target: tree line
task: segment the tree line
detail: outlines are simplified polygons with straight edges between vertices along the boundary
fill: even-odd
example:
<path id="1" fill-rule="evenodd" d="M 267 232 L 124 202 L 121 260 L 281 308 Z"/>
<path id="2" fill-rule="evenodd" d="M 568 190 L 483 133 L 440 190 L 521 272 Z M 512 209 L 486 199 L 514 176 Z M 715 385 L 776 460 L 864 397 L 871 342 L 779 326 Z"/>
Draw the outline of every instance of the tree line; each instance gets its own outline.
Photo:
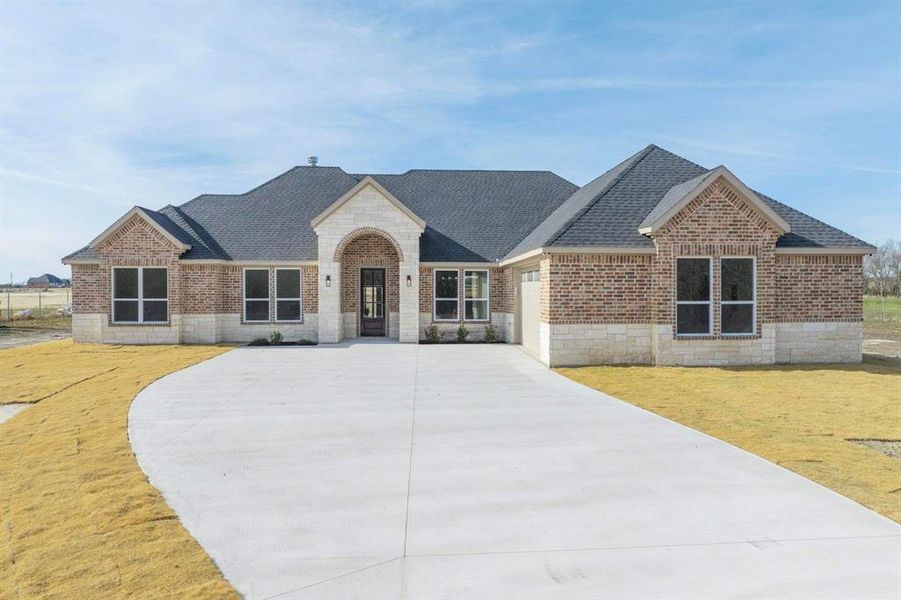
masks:
<path id="1" fill-rule="evenodd" d="M 880 245 L 875 253 L 864 258 L 864 273 L 866 281 L 866 293 L 881 296 L 901 296 L 901 243 L 891 239 Z"/>

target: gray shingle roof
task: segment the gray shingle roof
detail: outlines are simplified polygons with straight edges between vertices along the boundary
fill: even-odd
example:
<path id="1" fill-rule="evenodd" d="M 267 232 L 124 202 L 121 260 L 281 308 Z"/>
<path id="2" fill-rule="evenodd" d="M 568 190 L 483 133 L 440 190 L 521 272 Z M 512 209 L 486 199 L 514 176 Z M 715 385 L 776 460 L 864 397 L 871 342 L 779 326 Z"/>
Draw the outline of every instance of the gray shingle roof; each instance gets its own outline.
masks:
<path id="1" fill-rule="evenodd" d="M 480 262 L 515 256 L 540 247 L 607 246 L 654 248 L 650 239 L 638 233 L 639 224 L 658 213 L 662 215 L 683 189 L 688 190 L 708 173 L 707 169 L 652 144 L 581 188 L 548 171 L 486 171 L 412 170 L 402 174 L 382 174 L 371 176 L 427 223 L 420 241 L 421 261 Z M 202 195 L 178 207 L 169 205 L 157 211 L 144 209 L 152 219 L 178 239 L 193 246 L 182 258 L 201 259 L 296 261 L 317 259 L 317 240 L 310 221 L 361 180 L 363 174 L 349 174 L 337 167 L 296 167 L 245 193 L 236 195 Z M 759 193 L 759 197 L 792 227 L 778 242 L 779 247 L 870 247 L 865 242 Z M 87 260 L 98 258 L 92 249 L 86 247 L 64 258 Z"/>
<path id="2" fill-rule="evenodd" d="M 619 179 L 626 172 L 647 153 L 651 151 L 652 146 L 648 146 L 579 189 L 562 204 L 552 212 L 550 216 L 546 219 L 518 244 L 506 257 L 513 257 L 536 249 L 546 245 L 558 235 L 570 224 L 579 217 L 590 204 L 613 186 Z"/>
<path id="3" fill-rule="evenodd" d="M 698 176 L 673 186 L 668 190 L 654 208 L 647 214 L 637 228 L 642 229 L 647 226 L 649 226 L 666 213 L 673 207 L 692 190 L 701 184 L 704 180 L 710 176 L 711 171 L 707 171 Z"/>
<path id="4" fill-rule="evenodd" d="M 420 260 L 427 261 L 485 262 L 500 259 L 577 189 L 575 185 L 548 171 L 474 171 L 413 170 L 403 173 L 371 176 L 426 222 L 427 227 L 420 240 Z M 366 176 L 349 174 L 337 167 L 296 167 L 242 195 L 202 195 L 178 207 L 168 206 L 155 212 L 153 218 L 168 230 L 175 224 L 193 247 L 181 257 L 187 259 L 266 260 L 278 261 L 316 260 L 317 240 L 310 221 Z M 65 259 L 93 259 L 97 255 L 89 248 L 84 248 Z"/>
<path id="5" fill-rule="evenodd" d="M 597 195 L 591 203 L 558 234 L 546 240 L 543 246 L 616 246 L 652 248 L 653 244 L 649 238 L 638 233 L 639 226 L 651 215 L 666 212 L 670 200 L 677 201 L 680 190 L 692 188 L 709 170 L 661 148 L 653 145 L 610 186 Z M 872 247 L 864 241 L 802 213 L 755 191 L 757 195 L 791 226 L 791 232 L 782 236 L 777 243 L 777 247 Z"/>

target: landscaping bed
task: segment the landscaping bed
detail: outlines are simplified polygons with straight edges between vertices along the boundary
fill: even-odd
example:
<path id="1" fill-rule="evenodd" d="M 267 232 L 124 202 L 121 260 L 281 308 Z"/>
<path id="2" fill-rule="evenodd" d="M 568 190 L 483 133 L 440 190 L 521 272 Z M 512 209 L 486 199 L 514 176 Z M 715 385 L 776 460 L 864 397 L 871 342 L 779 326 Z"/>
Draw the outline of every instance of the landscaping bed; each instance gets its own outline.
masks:
<path id="1" fill-rule="evenodd" d="M 238 596 L 142 472 L 133 455 L 127 432 L 127 414 L 134 395 L 155 379 L 227 351 L 228 347 L 202 346 L 139 346 L 75 345 L 71 341 L 62 341 L 0 351 L 0 404 L 33 404 L 0 427 L 0 597 L 22 598 L 170 597 L 175 598 L 234 598 Z"/>
<path id="2" fill-rule="evenodd" d="M 637 366 L 607 366 L 557 369 L 560 373 L 576 381 L 713 436 L 790 469 L 901 523 L 901 462 L 884 448 L 901 437 L 901 413 L 898 392 L 901 388 L 901 360 L 869 357 L 861 364 L 805 365 L 778 365 L 762 367 L 692 368 Z"/>

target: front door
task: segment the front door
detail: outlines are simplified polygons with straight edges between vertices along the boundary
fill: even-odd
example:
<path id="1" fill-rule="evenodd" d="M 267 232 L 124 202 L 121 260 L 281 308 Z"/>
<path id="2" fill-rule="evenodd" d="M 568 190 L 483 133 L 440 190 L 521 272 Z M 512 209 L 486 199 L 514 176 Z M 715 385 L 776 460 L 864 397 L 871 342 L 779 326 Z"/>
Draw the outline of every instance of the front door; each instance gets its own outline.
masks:
<path id="1" fill-rule="evenodd" d="M 360 278 L 361 336 L 386 336 L 385 299 L 385 268 L 362 268 Z"/>

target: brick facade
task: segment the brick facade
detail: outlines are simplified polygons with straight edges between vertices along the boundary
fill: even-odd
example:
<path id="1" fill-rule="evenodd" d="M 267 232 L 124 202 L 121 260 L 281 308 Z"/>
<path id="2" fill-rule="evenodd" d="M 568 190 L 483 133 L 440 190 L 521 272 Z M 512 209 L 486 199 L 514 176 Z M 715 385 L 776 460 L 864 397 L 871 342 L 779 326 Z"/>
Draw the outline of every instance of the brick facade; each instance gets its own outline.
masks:
<path id="1" fill-rule="evenodd" d="M 549 300 L 547 322 L 553 324 L 625 324 L 650 322 L 650 304 L 648 300 L 651 287 L 650 275 L 652 258 L 648 255 L 573 254 L 557 254 L 550 257 L 548 268 L 548 288 Z"/>
<path id="2" fill-rule="evenodd" d="M 341 282 L 341 313 L 359 313 L 360 277 L 360 268 L 365 267 L 374 267 L 385 268 L 386 272 L 385 290 L 386 296 L 386 309 L 388 313 L 397 313 L 399 309 L 399 261 L 398 252 L 394 244 L 384 237 L 376 234 L 362 234 L 340 248 L 341 253 L 339 257 L 342 275 Z"/>
<path id="3" fill-rule="evenodd" d="M 95 249 L 100 259 L 100 284 L 104 290 L 111 290 L 111 275 L 113 267 L 168 267 L 168 307 L 170 320 L 172 315 L 181 313 L 181 264 L 179 260 L 180 250 L 172 242 L 139 216 L 135 215 L 127 221 L 112 235 L 107 238 Z M 113 324 L 110 306 L 112 293 L 108 292 L 102 295 L 101 312 L 107 314 L 107 325 L 114 327 L 133 327 L 134 325 Z M 141 327 L 164 327 L 166 324 L 142 324 Z"/>
<path id="4" fill-rule="evenodd" d="M 774 300 L 775 246 L 780 234 L 721 177 L 680 211 L 665 227 L 652 236 L 658 251 L 652 263 L 651 314 L 652 322 L 659 324 L 674 324 L 676 304 L 675 293 L 676 258 L 694 256 L 712 258 L 712 273 L 711 300 L 713 304 L 712 338 L 720 335 L 720 257 L 755 257 L 756 266 L 758 335 L 762 324 L 772 322 L 774 313 Z"/>
<path id="5" fill-rule="evenodd" d="M 863 319 L 862 313 L 864 281 L 862 256 L 826 255 L 779 255 L 776 259 L 775 298 L 775 321 L 784 323 L 797 322 L 857 322 Z"/>

